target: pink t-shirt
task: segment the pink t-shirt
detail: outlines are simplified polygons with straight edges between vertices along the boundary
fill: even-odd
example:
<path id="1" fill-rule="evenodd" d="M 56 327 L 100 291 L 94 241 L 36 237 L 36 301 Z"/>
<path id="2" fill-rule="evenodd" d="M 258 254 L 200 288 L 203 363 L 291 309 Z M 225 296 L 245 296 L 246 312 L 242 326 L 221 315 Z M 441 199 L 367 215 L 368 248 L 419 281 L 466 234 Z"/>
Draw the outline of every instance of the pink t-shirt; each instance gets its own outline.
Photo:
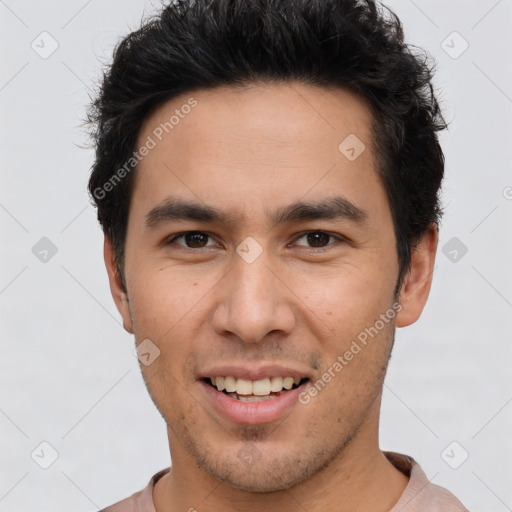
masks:
<path id="1" fill-rule="evenodd" d="M 421 468 L 412 457 L 394 452 L 384 452 L 385 455 L 392 464 L 410 478 L 407 486 L 399 500 L 389 512 L 468 512 L 462 503 L 452 494 L 447 490 L 430 482 Z M 101 512 L 156 512 L 152 496 L 153 488 L 158 479 L 168 472 L 170 467 L 160 471 L 153 476 L 147 486 L 141 491 L 135 493 L 130 497 L 106 508 Z"/>

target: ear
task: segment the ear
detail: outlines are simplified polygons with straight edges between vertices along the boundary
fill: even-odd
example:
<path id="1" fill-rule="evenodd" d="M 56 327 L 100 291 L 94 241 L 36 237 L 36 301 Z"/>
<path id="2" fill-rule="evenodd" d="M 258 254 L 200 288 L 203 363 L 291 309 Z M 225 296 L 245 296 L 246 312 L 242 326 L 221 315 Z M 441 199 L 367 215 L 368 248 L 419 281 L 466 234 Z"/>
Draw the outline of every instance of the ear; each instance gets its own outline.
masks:
<path id="1" fill-rule="evenodd" d="M 107 271 L 112 295 L 117 308 L 123 319 L 123 325 L 126 331 L 133 334 L 133 328 L 127 293 L 124 290 L 121 278 L 115 258 L 113 247 L 110 239 L 106 234 L 104 237 L 104 258 Z"/>
<path id="2" fill-rule="evenodd" d="M 426 303 L 431 287 L 436 253 L 438 241 L 438 230 L 436 224 L 431 224 L 428 230 L 422 237 L 418 244 L 412 251 L 410 269 L 404 278 L 399 297 L 399 302 L 403 307 L 397 315 L 396 327 L 405 327 L 417 321 L 421 314 Z"/>

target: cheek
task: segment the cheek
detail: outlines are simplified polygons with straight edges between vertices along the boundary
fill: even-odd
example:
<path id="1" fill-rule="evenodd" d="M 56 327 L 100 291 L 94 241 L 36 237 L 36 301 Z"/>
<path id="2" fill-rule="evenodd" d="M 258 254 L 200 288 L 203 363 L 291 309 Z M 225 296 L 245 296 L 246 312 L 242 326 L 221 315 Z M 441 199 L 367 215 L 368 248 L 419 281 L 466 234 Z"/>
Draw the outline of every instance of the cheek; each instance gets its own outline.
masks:
<path id="1" fill-rule="evenodd" d="M 162 261 L 161 264 L 145 267 L 133 265 L 134 271 L 130 280 L 130 300 L 133 314 L 137 321 L 138 334 L 146 337 L 166 340 L 185 328 L 189 330 L 197 324 L 199 316 L 204 316 L 209 300 L 216 285 L 222 278 L 222 273 L 203 269 L 187 268 L 169 265 Z"/>
<path id="2" fill-rule="evenodd" d="M 303 311 L 318 324 L 322 324 L 329 329 L 336 339 L 348 337 L 357 335 L 359 331 L 374 324 L 379 315 L 386 312 L 390 308 L 394 283 L 390 272 L 380 268 L 378 264 L 374 263 L 370 265 L 345 265 L 326 271 L 311 273 L 304 272 L 299 279 L 295 276 L 293 290 L 303 304 Z"/>
<path id="3" fill-rule="evenodd" d="M 317 381 L 313 383 L 314 390 L 310 389 L 307 393 L 311 397 L 311 402 L 318 399 L 317 408 L 318 412 L 326 410 L 325 422 L 332 422 L 328 415 L 333 413 L 338 416 L 338 427 L 344 429 L 358 421 L 377 396 L 381 393 L 392 344 L 393 328 L 391 321 L 381 329 L 366 331 L 367 327 L 359 327 L 351 326 L 355 335 L 351 334 L 346 326 L 342 326 L 337 332 L 337 337 L 324 344 L 323 349 L 323 367 Z M 363 320 L 361 326 L 366 324 Z M 368 325 L 373 326 L 374 322 Z M 307 400 L 307 396 L 302 399 Z"/>

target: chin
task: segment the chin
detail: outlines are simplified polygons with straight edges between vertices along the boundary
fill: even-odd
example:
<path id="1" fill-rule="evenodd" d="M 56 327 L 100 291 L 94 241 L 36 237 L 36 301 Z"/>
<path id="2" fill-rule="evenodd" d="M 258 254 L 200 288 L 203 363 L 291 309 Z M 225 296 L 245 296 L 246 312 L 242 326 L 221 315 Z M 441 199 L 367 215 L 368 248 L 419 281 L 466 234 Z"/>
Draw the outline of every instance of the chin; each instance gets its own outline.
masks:
<path id="1" fill-rule="evenodd" d="M 315 474 L 323 470 L 331 461 L 333 457 L 332 452 L 327 455 L 327 453 L 308 456 L 302 450 L 297 453 L 278 453 L 270 448 L 268 453 L 261 453 L 258 460 L 246 462 L 240 455 L 241 449 L 238 453 L 234 453 L 227 460 L 225 456 L 213 457 L 211 453 L 201 458 L 200 462 L 204 470 L 214 478 L 222 481 L 234 488 L 253 493 L 267 493 L 287 490 L 303 482 Z"/>
<path id="2" fill-rule="evenodd" d="M 278 475 L 267 469 L 262 469 L 257 471 L 241 466 L 238 474 L 231 473 L 227 474 L 211 474 L 216 478 L 226 483 L 234 488 L 253 493 L 266 493 L 282 491 L 289 489 L 297 485 L 306 480 L 308 476 L 307 472 L 302 471 L 298 472 L 296 467 L 293 471 L 293 474 L 287 474 L 280 471 Z"/>

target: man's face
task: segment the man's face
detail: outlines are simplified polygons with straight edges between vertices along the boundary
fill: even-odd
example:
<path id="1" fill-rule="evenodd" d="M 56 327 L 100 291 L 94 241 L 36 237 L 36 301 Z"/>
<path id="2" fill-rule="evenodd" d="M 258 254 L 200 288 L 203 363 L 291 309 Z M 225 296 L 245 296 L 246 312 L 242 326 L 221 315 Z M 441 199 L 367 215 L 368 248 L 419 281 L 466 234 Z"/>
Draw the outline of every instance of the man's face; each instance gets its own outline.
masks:
<path id="1" fill-rule="evenodd" d="M 128 330 L 133 330 L 138 344 L 149 338 L 161 353 L 150 365 L 140 365 L 150 393 L 168 425 L 173 459 L 198 463 L 208 474 L 241 488 L 263 491 L 287 488 L 316 473 L 350 446 L 372 443 L 376 436 L 381 391 L 395 326 L 393 292 L 399 272 L 392 218 L 384 188 L 377 174 L 370 132 L 371 112 L 361 100 L 347 91 L 283 84 L 199 91 L 170 100 L 151 115 L 140 130 L 138 148 L 145 144 L 149 135 L 157 144 L 139 164 L 131 203 L 126 242 L 125 273 L 129 303 L 120 307 Z M 251 389 L 260 394 L 246 401 L 213 388 L 209 377 L 231 377 L 260 382 Z M 281 376 L 301 379 L 299 388 L 268 395 L 268 380 L 279 388 Z M 155 130 L 178 110 L 181 115 L 159 142 Z M 237 381 L 239 394 L 250 392 L 250 383 Z M 182 108 L 192 96 L 198 103 L 192 108 Z M 185 202 L 197 208 L 179 208 Z M 319 380 L 318 392 L 310 391 Z"/>

